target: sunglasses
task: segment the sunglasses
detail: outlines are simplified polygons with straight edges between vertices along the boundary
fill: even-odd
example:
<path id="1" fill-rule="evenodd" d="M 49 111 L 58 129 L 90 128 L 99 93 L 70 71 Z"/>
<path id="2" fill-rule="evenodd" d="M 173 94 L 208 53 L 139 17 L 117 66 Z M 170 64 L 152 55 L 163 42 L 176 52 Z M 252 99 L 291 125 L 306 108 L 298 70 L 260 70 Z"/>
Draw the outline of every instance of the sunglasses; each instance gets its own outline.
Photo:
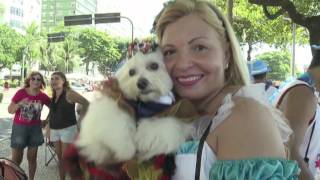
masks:
<path id="1" fill-rule="evenodd" d="M 35 77 L 31 78 L 32 81 L 36 81 L 41 82 L 42 81 L 41 78 L 33 78 Z"/>

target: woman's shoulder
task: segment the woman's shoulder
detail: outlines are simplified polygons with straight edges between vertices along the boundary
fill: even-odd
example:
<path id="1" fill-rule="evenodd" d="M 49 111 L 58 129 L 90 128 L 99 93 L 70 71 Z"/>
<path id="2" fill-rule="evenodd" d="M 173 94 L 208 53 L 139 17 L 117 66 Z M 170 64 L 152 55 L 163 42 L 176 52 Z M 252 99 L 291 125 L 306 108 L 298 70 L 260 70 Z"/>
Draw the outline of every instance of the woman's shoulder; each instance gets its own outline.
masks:
<path id="1" fill-rule="evenodd" d="M 315 100 L 315 96 L 313 90 L 312 91 L 311 87 L 304 85 L 299 85 L 295 86 L 294 86 L 288 89 L 284 95 L 284 99 L 287 99 L 293 102 L 297 102 L 301 103 L 301 101 L 305 101 L 309 102 L 313 100 Z"/>
<path id="2" fill-rule="evenodd" d="M 266 108 L 266 106 L 262 104 L 257 100 L 252 98 L 238 96 L 240 97 L 234 97 L 233 100 L 234 105 L 231 112 L 229 117 L 227 118 L 231 120 L 236 119 L 237 122 L 242 123 L 243 123 L 247 122 L 251 124 L 260 123 L 265 123 L 270 124 L 267 122 L 262 121 L 267 118 L 268 119 L 273 118 L 270 113 Z"/>
<path id="3" fill-rule="evenodd" d="M 233 159 L 259 157 L 284 157 L 285 155 L 283 144 L 279 130 L 272 114 L 260 103 L 252 98 L 242 97 L 233 98 L 234 105 L 230 114 L 218 128 L 214 132 L 216 139 L 214 141 L 219 143 L 214 146 L 219 148 L 216 150 L 218 158 L 225 159 Z"/>
<path id="4" fill-rule="evenodd" d="M 27 92 L 26 88 L 21 88 L 17 90 L 16 93 L 17 94 L 27 94 Z"/>

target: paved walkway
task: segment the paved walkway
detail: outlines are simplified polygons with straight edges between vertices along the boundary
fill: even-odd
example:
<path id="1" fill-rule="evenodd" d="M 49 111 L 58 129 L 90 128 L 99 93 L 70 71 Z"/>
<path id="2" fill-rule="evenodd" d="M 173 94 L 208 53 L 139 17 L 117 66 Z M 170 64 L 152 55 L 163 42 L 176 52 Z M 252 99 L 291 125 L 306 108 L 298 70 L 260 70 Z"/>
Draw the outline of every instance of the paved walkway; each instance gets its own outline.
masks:
<path id="1" fill-rule="evenodd" d="M 46 149 L 45 145 L 43 145 L 39 147 L 38 154 L 37 163 L 38 161 L 37 169 L 35 177 L 35 180 L 59 180 L 58 169 L 57 164 L 55 161 L 51 161 L 48 166 L 45 166 L 45 149 Z M 10 159 L 11 156 L 10 139 L 5 139 L 7 140 L 2 140 L 0 143 L 0 157 L 5 157 Z M 26 151 L 25 149 L 24 156 L 21 166 L 25 171 L 28 175 L 28 167 L 26 157 Z"/>

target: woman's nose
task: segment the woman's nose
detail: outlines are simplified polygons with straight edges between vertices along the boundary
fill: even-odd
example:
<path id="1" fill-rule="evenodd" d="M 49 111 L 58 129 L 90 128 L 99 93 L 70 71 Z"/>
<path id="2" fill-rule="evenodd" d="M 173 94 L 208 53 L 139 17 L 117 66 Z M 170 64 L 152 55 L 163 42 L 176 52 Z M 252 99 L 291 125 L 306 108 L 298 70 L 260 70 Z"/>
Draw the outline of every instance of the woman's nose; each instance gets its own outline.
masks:
<path id="1" fill-rule="evenodd" d="M 180 69 L 182 70 L 187 69 L 191 67 L 192 67 L 193 63 L 192 58 L 189 54 L 189 53 L 185 51 L 181 51 L 178 53 L 177 54 L 175 61 L 174 59 L 175 63 L 175 67 Z"/>

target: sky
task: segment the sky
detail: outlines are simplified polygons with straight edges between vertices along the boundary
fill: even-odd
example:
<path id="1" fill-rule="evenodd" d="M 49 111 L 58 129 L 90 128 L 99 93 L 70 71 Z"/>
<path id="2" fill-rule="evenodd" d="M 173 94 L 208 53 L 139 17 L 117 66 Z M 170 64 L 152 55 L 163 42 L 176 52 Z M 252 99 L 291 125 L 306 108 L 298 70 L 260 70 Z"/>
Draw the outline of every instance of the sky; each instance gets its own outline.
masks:
<path id="1" fill-rule="evenodd" d="M 125 16 L 131 19 L 133 23 L 134 29 L 134 37 L 140 39 L 145 37 L 149 35 L 150 30 L 152 27 L 153 21 L 162 8 L 164 3 L 168 0 L 98 0 L 98 13 L 103 13 L 120 12 L 121 16 Z M 122 18 L 120 23 L 116 23 L 105 25 L 96 25 L 105 31 L 110 33 L 116 35 L 123 37 L 131 37 L 131 26 L 128 20 Z M 307 46 L 296 46 L 296 65 L 301 72 L 309 64 L 311 60 L 311 53 L 310 48 L 307 44 Z M 253 57 L 258 54 L 268 51 L 273 50 L 267 47 L 259 47 L 254 50 L 252 54 Z M 292 51 L 290 46 L 289 51 Z M 244 49 L 244 54 L 246 51 Z M 243 56 L 246 57 L 246 55 Z"/>
<path id="2" fill-rule="evenodd" d="M 145 37 L 150 34 L 150 30 L 152 27 L 153 21 L 162 8 L 163 4 L 167 0 L 98 0 L 98 10 L 97 8 L 98 13 L 103 13 L 120 12 L 122 17 L 123 16 L 127 17 L 132 20 L 134 28 L 134 37 L 140 38 Z M 122 36 L 131 37 L 131 25 L 127 19 L 121 18 L 121 23 L 115 23 L 107 25 L 98 25 L 106 31 L 114 34 Z"/>

